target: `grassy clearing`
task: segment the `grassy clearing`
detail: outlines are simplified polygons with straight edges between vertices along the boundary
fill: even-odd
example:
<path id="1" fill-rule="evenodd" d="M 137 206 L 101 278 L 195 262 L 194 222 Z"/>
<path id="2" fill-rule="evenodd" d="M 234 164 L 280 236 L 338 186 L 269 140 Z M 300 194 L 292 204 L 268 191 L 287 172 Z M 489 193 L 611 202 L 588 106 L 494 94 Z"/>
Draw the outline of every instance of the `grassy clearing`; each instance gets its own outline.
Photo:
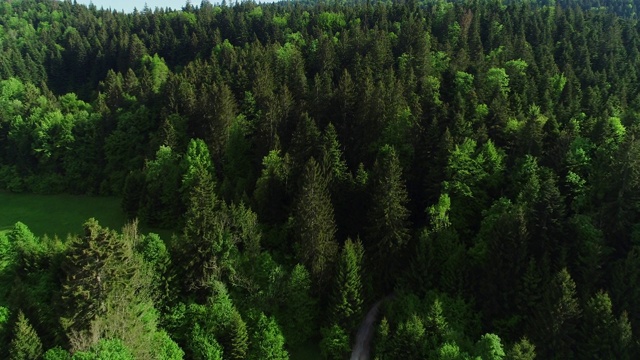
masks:
<path id="1" fill-rule="evenodd" d="M 120 199 L 112 197 L 96 197 L 69 195 L 51 195 L 17 194 L 0 192 L 0 232 L 10 230 L 15 223 L 19 221 L 27 225 L 34 234 L 41 236 L 46 234 L 50 237 L 56 235 L 63 239 L 69 234 L 78 234 L 82 232 L 82 226 L 85 221 L 93 216 L 102 225 L 119 231 L 127 220 L 120 207 Z M 151 231 L 159 233 L 164 239 L 170 232 L 150 229 L 141 226 L 141 232 L 146 233 Z"/>

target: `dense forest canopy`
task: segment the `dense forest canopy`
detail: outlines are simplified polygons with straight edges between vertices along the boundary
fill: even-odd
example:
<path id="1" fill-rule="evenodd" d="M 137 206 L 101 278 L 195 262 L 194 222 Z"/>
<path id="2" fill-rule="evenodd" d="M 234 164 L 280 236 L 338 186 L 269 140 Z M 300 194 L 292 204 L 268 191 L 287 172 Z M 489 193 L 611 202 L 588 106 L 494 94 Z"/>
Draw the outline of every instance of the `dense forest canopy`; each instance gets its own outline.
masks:
<path id="1" fill-rule="evenodd" d="M 319 358 L 345 359 L 351 351 L 358 326 L 371 305 L 384 298 L 374 330 L 372 359 L 564 359 L 581 358 L 630 359 L 640 357 L 640 160 L 640 2 L 635 0 L 291 1 L 269 4 L 238 2 L 187 4 L 179 11 L 148 8 L 128 14 L 54 0 L 13 0 L 0 2 L 0 190 L 11 192 L 118 196 L 131 223 L 116 232 L 88 219 L 82 233 L 63 239 L 36 236 L 22 222 L 0 235 L 0 359 L 287 359 L 305 349 Z M 175 231 L 172 239 L 138 232 L 138 222 Z"/>

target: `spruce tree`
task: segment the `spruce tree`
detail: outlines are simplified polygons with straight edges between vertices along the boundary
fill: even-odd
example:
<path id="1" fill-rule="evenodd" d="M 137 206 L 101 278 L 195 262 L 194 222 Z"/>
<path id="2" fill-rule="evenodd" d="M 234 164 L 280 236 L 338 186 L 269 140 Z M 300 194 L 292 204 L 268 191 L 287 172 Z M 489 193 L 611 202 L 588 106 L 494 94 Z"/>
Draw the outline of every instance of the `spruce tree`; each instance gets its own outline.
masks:
<path id="1" fill-rule="evenodd" d="M 214 191 L 214 182 L 209 172 L 202 169 L 193 174 L 188 181 L 191 185 L 187 205 L 187 209 L 184 216 L 185 222 L 182 237 L 182 241 L 178 248 L 177 268 L 181 273 L 180 279 L 184 292 L 196 291 L 197 295 L 205 298 L 211 285 L 211 281 L 220 277 L 222 267 L 221 262 L 227 253 L 222 232 L 222 227 L 216 208 L 218 201 Z"/>
<path id="2" fill-rule="evenodd" d="M 359 241 L 355 242 L 348 238 L 342 250 L 335 279 L 334 291 L 332 299 L 331 318 L 331 322 L 339 325 L 348 331 L 354 330 L 357 326 L 361 316 L 363 303 L 362 292 L 362 264 L 364 252 L 362 245 Z"/>
<path id="3" fill-rule="evenodd" d="M 372 205 L 368 217 L 367 240 L 368 246 L 372 255 L 370 265 L 378 270 L 374 272 L 385 292 L 393 286 L 394 280 L 405 261 L 403 251 L 410 239 L 409 226 L 408 194 L 402 178 L 402 171 L 399 160 L 393 147 L 385 144 L 379 153 L 373 169 L 372 182 Z"/>
<path id="4" fill-rule="evenodd" d="M 40 339 L 28 320 L 24 315 L 22 311 L 19 311 L 17 321 L 14 327 L 14 336 L 9 348 L 9 360 L 39 360 L 43 353 L 42 346 Z"/>
<path id="5" fill-rule="evenodd" d="M 336 228 L 333 209 L 327 186 L 327 180 L 316 160 L 312 157 L 305 166 L 300 194 L 294 208 L 295 223 L 297 242 L 296 251 L 298 259 L 310 269 L 312 276 L 319 286 L 325 286 L 332 270 L 332 266 L 336 259 L 338 247 L 335 237 Z"/>

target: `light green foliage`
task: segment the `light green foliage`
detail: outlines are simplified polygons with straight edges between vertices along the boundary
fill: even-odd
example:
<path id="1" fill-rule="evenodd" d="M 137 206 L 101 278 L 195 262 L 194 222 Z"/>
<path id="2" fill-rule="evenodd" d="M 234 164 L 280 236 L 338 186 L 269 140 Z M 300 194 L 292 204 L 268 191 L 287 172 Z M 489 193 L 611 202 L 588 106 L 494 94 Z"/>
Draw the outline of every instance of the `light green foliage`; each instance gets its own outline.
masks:
<path id="1" fill-rule="evenodd" d="M 261 6 L 255 6 L 248 14 L 249 18 L 253 18 L 258 19 L 262 18 L 263 14 L 263 10 Z"/>
<path id="2" fill-rule="evenodd" d="M 449 196 L 446 192 L 440 195 L 437 204 L 429 207 L 426 211 L 429 217 L 430 228 L 429 230 L 433 232 L 439 232 L 447 228 L 450 224 L 449 217 L 449 213 L 451 205 L 451 201 Z"/>
<path id="3" fill-rule="evenodd" d="M 457 71 L 455 75 L 454 83 L 456 87 L 456 91 L 462 95 L 467 96 L 473 89 L 474 75 L 461 71 Z"/>
<path id="4" fill-rule="evenodd" d="M 130 349 L 128 349 L 122 341 L 118 339 L 112 339 L 108 340 L 100 340 L 97 344 L 87 351 L 80 351 L 73 354 L 72 360 L 102 360 L 106 359 L 111 360 L 132 360 L 136 359 Z"/>
<path id="5" fill-rule="evenodd" d="M 552 76 L 550 80 L 550 83 L 552 98 L 557 101 L 559 100 L 561 96 L 567 81 L 567 78 L 561 73 Z"/>
<path id="6" fill-rule="evenodd" d="M 14 327 L 13 338 L 9 347 L 9 360 L 38 360 L 42 355 L 43 351 L 40 339 L 28 320 L 21 311 L 18 314 L 17 321 Z"/>
<path id="7" fill-rule="evenodd" d="M 489 140 L 481 149 L 478 149 L 475 140 L 466 138 L 461 145 L 456 145 L 449 157 L 447 171 L 449 180 L 445 182 L 445 188 L 465 197 L 470 197 L 481 198 L 482 194 L 478 193 L 478 188 L 486 185 L 493 187 L 499 183 L 504 169 L 504 153 Z"/>
<path id="8" fill-rule="evenodd" d="M 510 92 L 509 85 L 509 76 L 506 72 L 504 68 L 492 68 L 488 70 L 486 75 L 486 79 L 488 90 L 491 94 L 499 94 L 503 96 L 507 96 Z"/>
<path id="9" fill-rule="evenodd" d="M 45 360 L 70 360 L 72 359 L 72 355 L 66 350 L 60 347 L 55 347 L 53 348 L 48 350 L 44 353 L 43 358 Z"/>
<path id="10" fill-rule="evenodd" d="M 320 343 L 320 346 L 324 359 L 337 360 L 344 359 L 349 350 L 349 337 L 346 331 L 338 325 L 334 325 L 329 328 L 324 328 L 321 330 L 322 334 L 322 339 Z"/>
<path id="11" fill-rule="evenodd" d="M 364 249 L 360 241 L 354 242 L 350 239 L 347 239 L 342 250 L 338 267 L 338 271 L 335 279 L 334 292 L 332 300 L 331 323 L 338 324 L 348 331 L 353 331 L 359 323 L 362 312 L 363 301 L 362 272 Z"/>
<path id="12" fill-rule="evenodd" d="M 272 19 L 273 23 L 279 27 L 284 28 L 286 27 L 288 22 L 289 16 L 290 15 L 286 13 L 282 15 L 274 14 Z"/>
<path id="13" fill-rule="evenodd" d="M 159 57 L 157 53 L 152 56 L 148 55 L 144 55 L 141 60 L 141 64 L 148 72 L 150 77 L 151 89 L 155 94 L 159 94 L 162 87 L 167 80 L 170 71 L 163 58 Z"/>
<path id="14" fill-rule="evenodd" d="M 17 265 L 21 271 L 27 273 L 31 271 L 36 271 L 42 267 L 42 262 L 44 259 L 46 250 L 44 244 L 42 244 L 39 238 L 34 235 L 26 225 L 20 222 L 17 222 L 8 236 L 9 241 L 15 250 Z"/>
<path id="15" fill-rule="evenodd" d="M 341 13 L 329 12 L 323 12 L 318 15 L 318 22 L 325 30 L 330 31 L 337 31 L 345 27 L 346 25 L 345 15 Z"/>
<path id="16" fill-rule="evenodd" d="M 191 355 L 194 360 L 223 360 L 223 348 L 211 334 L 205 331 L 197 324 L 195 324 L 189 338 L 189 347 L 191 351 Z"/>
<path id="17" fill-rule="evenodd" d="M 480 359 L 485 360 L 502 360 L 505 356 L 505 352 L 501 343 L 501 339 L 497 335 L 493 334 L 484 334 L 479 341 L 475 344 L 476 352 Z"/>
<path id="18" fill-rule="evenodd" d="M 233 303 L 224 284 L 218 281 L 212 283 L 213 295 L 206 305 L 193 304 L 189 305 L 185 320 L 191 324 L 191 334 L 187 339 L 188 346 L 193 356 L 204 359 L 208 358 L 206 354 L 218 353 L 218 349 L 225 354 L 225 358 L 236 359 L 246 358 L 248 343 L 248 335 L 246 325 Z"/>
<path id="19" fill-rule="evenodd" d="M 527 62 L 521 59 L 517 59 L 513 60 L 510 60 L 505 63 L 506 70 L 510 73 L 511 76 L 515 75 L 524 76 L 526 75 L 525 71 L 527 70 L 528 66 Z"/>
<path id="20" fill-rule="evenodd" d="M 260 313 L 256 322 L 249 351 L 248 359 L 253 360 L 288 360 L 289 356 L 287 350 L 285 350 L 285 340 L 274 318 L 272 317 L 267 317 L 264 313 Z"/>
<path id="21" fill-rule="evenodd" d="M 188 146 L 186 154 L 184 156 L 182 163 L 182 182 L 181 191 L 184 196 L 188 196 L 191 190 L 196 182 L 198 177 L 208 173 L 213 181 L 213 167 L 209 150 L 203 140 L 199 139 L 191 139 Z"/>

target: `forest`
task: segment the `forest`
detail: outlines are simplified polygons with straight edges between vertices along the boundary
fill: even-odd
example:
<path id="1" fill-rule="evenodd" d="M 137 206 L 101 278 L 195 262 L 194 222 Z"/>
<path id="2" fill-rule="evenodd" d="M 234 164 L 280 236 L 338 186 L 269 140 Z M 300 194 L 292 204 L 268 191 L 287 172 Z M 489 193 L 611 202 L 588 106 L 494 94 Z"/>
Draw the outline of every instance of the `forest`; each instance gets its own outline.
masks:
<path id="1" fill-rule="evenodd" d="M 0 192 L 16 194 L 68 194 L 118 198 L 129 223 L 113 230 L 88 217 L 80 233 L 65 237 L 36 234 L 23 221 L 0 233 L 0 358 L 12 360 L 174 359 L 349 359 L 360 324 L 372 305 L 381 301 L 370 347 L 371 359 L 639 359 L 640 347 L 640 0 L 366 0 L 187 3 L 180 9 L 146 8 L 127 13 L 81 5 L 69 0 L 10 0 L 0 2 Z M 166 230 L 171 236 L 141 232 L 142 225 Z"/>

